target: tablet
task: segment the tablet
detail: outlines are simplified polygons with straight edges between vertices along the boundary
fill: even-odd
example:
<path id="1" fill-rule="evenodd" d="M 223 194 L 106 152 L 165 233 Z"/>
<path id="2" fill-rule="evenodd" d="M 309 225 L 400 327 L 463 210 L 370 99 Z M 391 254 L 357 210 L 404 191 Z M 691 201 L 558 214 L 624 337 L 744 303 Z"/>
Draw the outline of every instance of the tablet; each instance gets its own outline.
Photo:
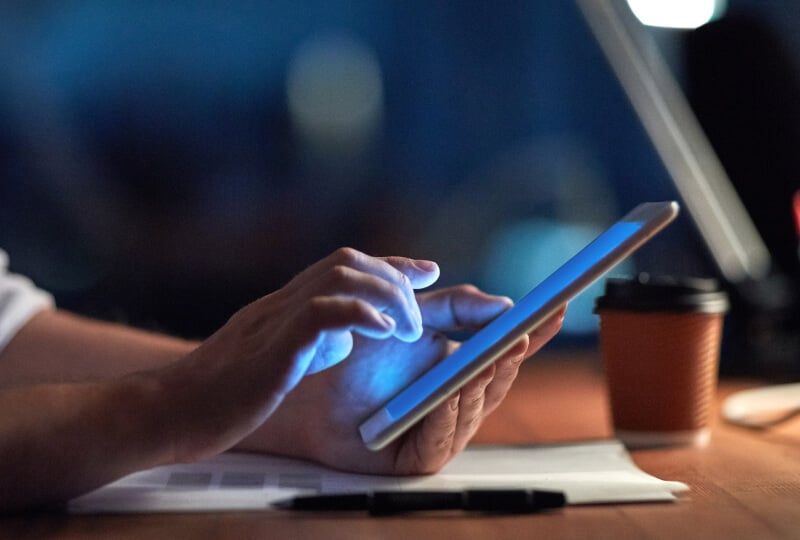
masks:
<path id="1" fill-rule="evenodd" d="M 680 206 L 674 201 L 641 203 L 560 267 L 509 309 L 463 343 L 456 351 L 433 366 L 370 415 L 359 427 L 361 437 L 368 448 L 378 450 L 389 444 L 506 352 L 525 334 L 530 333 L 569 300 L 595 281 L 648 240 L 676 217 Z"/>

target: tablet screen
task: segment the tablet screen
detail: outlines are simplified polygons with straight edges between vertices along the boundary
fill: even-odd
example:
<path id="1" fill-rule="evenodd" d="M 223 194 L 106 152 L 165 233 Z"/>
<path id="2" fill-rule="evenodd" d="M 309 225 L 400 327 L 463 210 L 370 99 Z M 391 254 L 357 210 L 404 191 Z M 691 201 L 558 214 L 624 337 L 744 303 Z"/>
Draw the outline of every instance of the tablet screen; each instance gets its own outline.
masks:
<path id="1" fill-rule="evenodd" d="M 600 261 L 610 254 L 612 250 L 634 235 L 642 226 L 642 222 L 618 222 L 587 246 L 520 300 L 515 305 L 461 345 L 459 349 L 429 370 L 399 394 L 386 405 L 387 411 L 391 417 L 396 419 L 410 412 L 445 381 L 457 375 L 459 371 L 467 367 L 476 356 L 496 343 L 499 339 L 527 321 L 531 314 L 541 309 L 569 285 Z"/>
<path id="2" fill-rule="evenodd" d="M 402 433 L 434 407 L 443 401 L 516 343 L 519 338 L 535 329 L 562 305 L 599 278 L 675 218 L 679 209 L 676 202 L 642 203 L 599 236 L 522 298 L 516 305 L 493 321 L 461 345 L 455 352 L 432 367 L 396 395 L 387 403 L 361 424 L 360 429 L 363 440 L 371 449 L 379 449 Z"/>

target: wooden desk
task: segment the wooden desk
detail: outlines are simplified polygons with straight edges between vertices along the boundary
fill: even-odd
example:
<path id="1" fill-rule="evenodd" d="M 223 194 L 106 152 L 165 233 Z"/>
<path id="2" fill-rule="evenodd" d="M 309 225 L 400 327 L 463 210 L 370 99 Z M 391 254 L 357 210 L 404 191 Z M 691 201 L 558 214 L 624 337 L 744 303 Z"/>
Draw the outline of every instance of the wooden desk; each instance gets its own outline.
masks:
<path id="1" fill-rule="evenodd" d="M 472 516 L 464 514 L 426 515 L 376 519 L 356 515 L 336 516 L 313 516 L 284 513 L 237 513 L 75 517 L 54 515 L 22 516 L 0 520 L 0 538 L 75 539 L 137 538 L 192 539 L 217 538 L 242 540 L 251 538 L 334 539 L 375 538 L 420 539 L 431 538 L 580 538 L 749 539 L 800 538 L 800 419 L 766 432 L 756 432 L 716 423 L 709 447 L 702 449 L 684 448 L 633 452 L 634 459 L 642 469 L 661 478 L 686 482 L 692 489 L 689 499 L 676 503 L 640 504 L 570 507 L 554 513 L 528 516 Z M 596 359 L 591 356 L 560 358 L 551 353 L 550 357 L 534 361 L 525 367 L 502 409 L 489 418 L 476 439 L 476 443 L 514 443 L 583 440 L 608 437 L 610 432 L 603 381 Z M 748 385 L 742 382 L 725 382 L 720 389 L 721 396 Z"/>

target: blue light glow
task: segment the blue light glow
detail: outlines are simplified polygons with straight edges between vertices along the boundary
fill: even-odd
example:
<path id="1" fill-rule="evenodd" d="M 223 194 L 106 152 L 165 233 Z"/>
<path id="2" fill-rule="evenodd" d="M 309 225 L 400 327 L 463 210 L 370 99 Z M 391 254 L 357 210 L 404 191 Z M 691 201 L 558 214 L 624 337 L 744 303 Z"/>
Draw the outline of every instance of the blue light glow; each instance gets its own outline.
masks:
<path id="1" fill-rule="evenodd" d="M 543 281 L 553 270 L 555 264 L 561 264 L 588 244 L 607 228 L 595 223 L 577 223 L 564 220 L 535 218 L 522 220 L 503 225 L 490 239 L 480 282 L 481 288 L 496 294 L 502 294 L 514 299 L 521 298 L 530 291 L 531 284 Z M 594 299 L 602 293 L 603 283 L 595 282 L 572 299 L 559 334 L 561 340 L 595 335 L 598 329 L 597 317 L 592 312 Z M 635 274 L 635 264 L 629 259 L 619 263 L 609 275 L 625 276 Z"/>
<path id="2" fill-rule="evenodd" d="M 395 419 L 408 414 L 434 392 L 443 382 L 452 378 L 469 366 L 473 359 L 487 350 L 495 344 L 505 335 L 525 322 L 531 314 L 545 305 L 560 291 L 580 277 L 587 269 L 605 257 L 621 243 L 641 229 L 643 223 L 622 221 L 615 224 L 543 281 L 516 304 L 514 308 L 506 312 L 468 340 L 454 353 L 433 367 L 401 392 L 386 405 L 387 412 Z"/>

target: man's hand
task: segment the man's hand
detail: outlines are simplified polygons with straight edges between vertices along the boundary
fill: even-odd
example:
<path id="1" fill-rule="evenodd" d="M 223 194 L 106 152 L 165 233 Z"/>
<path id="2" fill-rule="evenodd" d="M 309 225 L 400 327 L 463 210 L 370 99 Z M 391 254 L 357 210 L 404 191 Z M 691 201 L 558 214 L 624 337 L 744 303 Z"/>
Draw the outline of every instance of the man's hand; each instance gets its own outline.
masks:
<path id="1" fill-rule="evenodd" d="M 413 342 L 422 334 L 422 321 L 413 289 L 429 285 L 439 277 L 436 264 L 399 257 L 377 258 L 343 248 L 305 270 L 283 288 L 250 304 L 235 314 L 226 325 L 199 345 L 78 318 L 57 311 L 43 312 L 26 325 L 2 353 L 0 376 L 0 421 L 0 511 L 64 501 L 134 471 L 168 463 L 196 460 L 226 450 L 260 426 L 304 377 L 335 365 L 350 355 L 356 338 Z M 323 399 L 314 413 L 325 415 Z"/>
<path id="2" fill-rule="evenodd" d="M 305 376 L 331 368 L 350 355 L 357 337 L 378 341 L 391 340 L 401 343 L 416 342 L 422 334 L 422 319 L 413 289 L 430 285 L 439 277 L 439 271 L 435 263 L 398 257 L 376 258 L 344 247 L 303 271 L 284 287 L 240 310 L 218 331 L 182 360 L 153 374 L 165 388 L 164 394 L 169 397 L 169 421 L 176 427 L 174 461 L 192 461 L 227 449 L 262 424 Z M 327 415 L 326 404 L 322 398 L 313 413 Z M 308 419 L 297 419 L 302 425 Z"/>
<path id="3" fill-rule="evenodd" d="M 432 412 L 395 442 L 379 452 L 368 451 L 360 437 L 357 427 L 372 411 L 458 345 L 446 338 L 442 332 L 478 329 L 510 307 L 512 302 L 506 298 L 487 295 L 471 286 L 461 286 L 417 295 L 425 330 L 421 338 L 413 342 L 404 342 L 398 339 L 373 339 L 359 336 L 349 357 L 334 367 L 303 379 L 261 428 L 239 445 L 240 449 L 271 452 L 314 460 L 333 467 L 351 471 L 384 474 L 418 474 L 435 472 L 465 447 L 480 425 L 483 418 L 496 408 L 506 395 L 523 360 L 541 348 L 559 330 L 564 313 L 563 309 L 529 336 L 523 338 L 505 355 Z"/>
<path id="4" fill-rule="evenodd" d="M 482 420 L 504 397 L 523 358 L 540 348 L 557 330 L 561 319 L 556 316 L 394 443 L 380 452 L 369 452 L 361 441 L 356 427 L 373 409 L 456 346 L 439 332 L 481 326 L 510 306 L 509 300 L 490 296 L 466 286 L 416 296 L 414 290 L 432 284 L 439 276 L 435 263 L 398 257 L 377 258 L 344 248 L 305 270 L 283 288 L 244 307 L 204 343 L 195 344 L 75 317 L 57 311 L 41 313 L 24 327 L 1 354 L 6 371 L 0 371 L 0 412 L 0 463 L 0 511 L 63 501 L 135 471 L 163 464 L 200 459 L 234 447 L 279 453 L 313 460 L 346 470 L 392 474 L 435 472 L 467 444 Z"/>

